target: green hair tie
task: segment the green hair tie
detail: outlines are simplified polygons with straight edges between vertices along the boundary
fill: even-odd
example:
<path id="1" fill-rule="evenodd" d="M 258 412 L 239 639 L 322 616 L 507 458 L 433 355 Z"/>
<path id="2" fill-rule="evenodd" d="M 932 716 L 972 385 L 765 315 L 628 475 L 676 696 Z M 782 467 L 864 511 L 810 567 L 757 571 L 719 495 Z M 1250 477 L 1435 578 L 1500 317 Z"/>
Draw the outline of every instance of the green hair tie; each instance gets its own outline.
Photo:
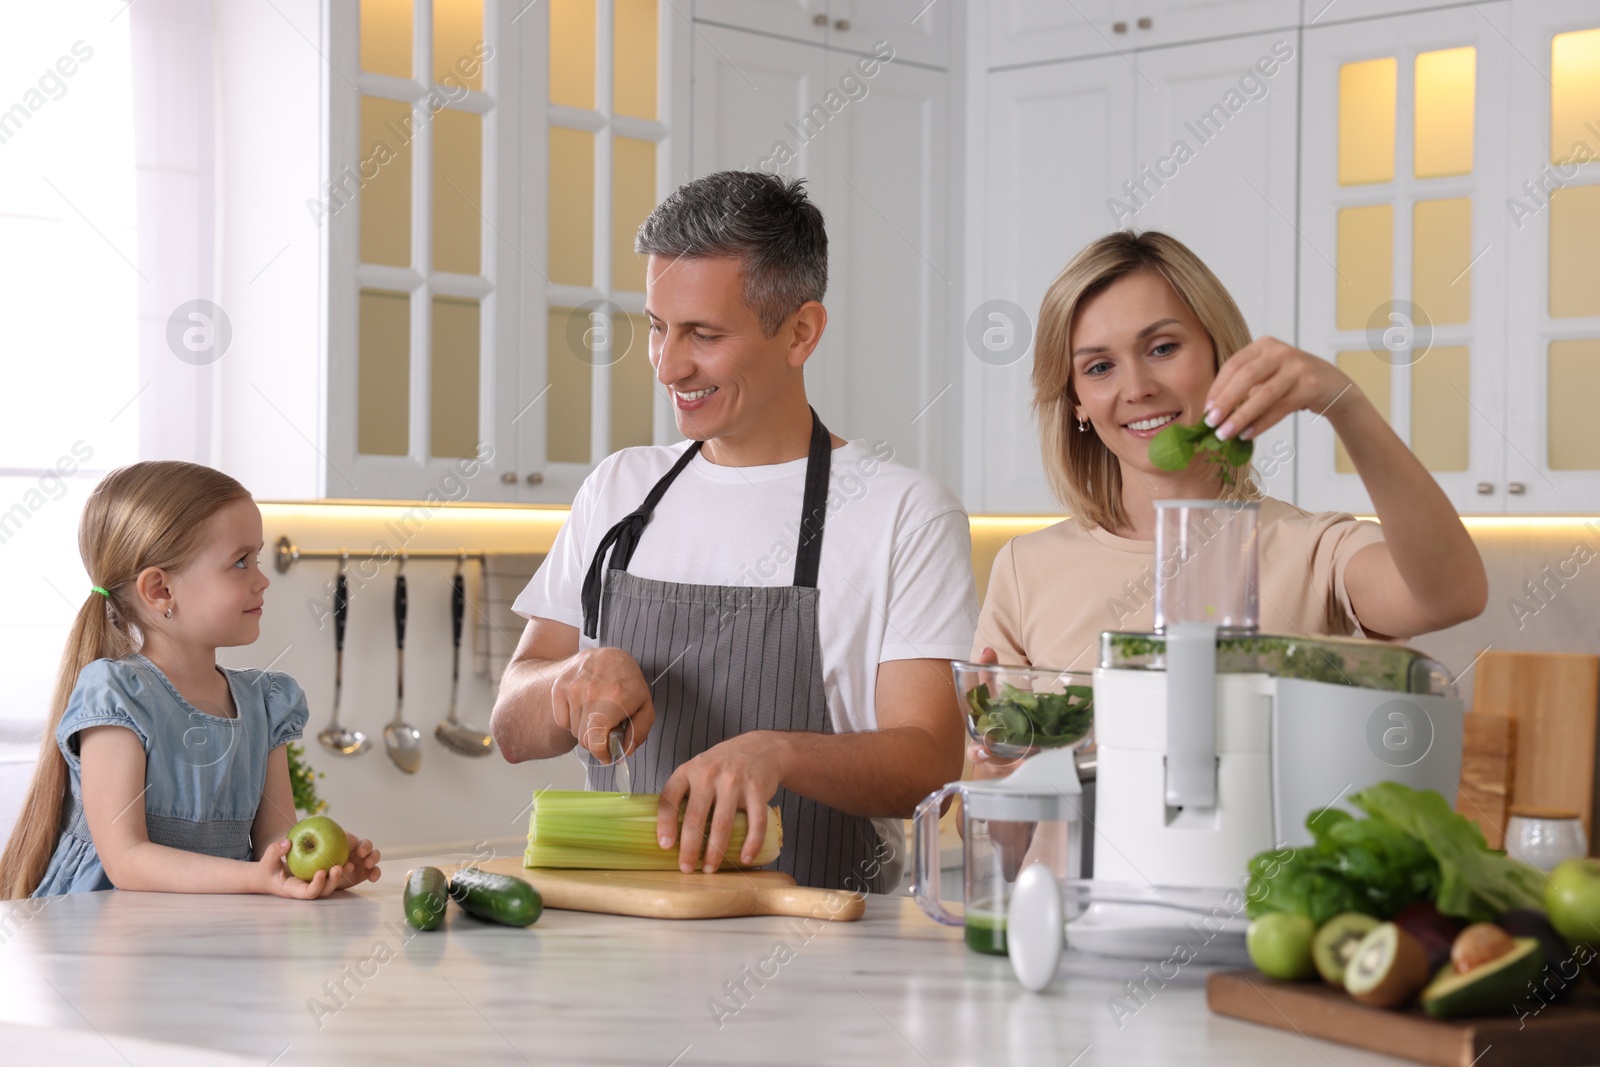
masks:
<path id="1" fill-rule="evenodd" d="M 110 594 L 109 591 L 104 588 L 97 586 L 92 586 L 92 591 L 98 593 L 104 597 L 109 598 Z"/>

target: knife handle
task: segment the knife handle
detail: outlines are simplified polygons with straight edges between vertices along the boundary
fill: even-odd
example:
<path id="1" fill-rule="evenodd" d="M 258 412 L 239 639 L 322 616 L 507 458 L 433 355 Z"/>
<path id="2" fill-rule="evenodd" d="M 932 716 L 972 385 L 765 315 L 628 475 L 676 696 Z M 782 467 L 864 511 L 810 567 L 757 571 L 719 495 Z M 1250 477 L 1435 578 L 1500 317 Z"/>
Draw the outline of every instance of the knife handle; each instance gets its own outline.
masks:
<path id="1" fill-rule="evenodd" d="M 404 646 L 407 616 L 407 607 L 408 603 L 406 578 L 403 574 L 397 576 L 394 597 L 394 615 L 396 634 L 396 645 L 397 649 L 403 650 Z"/>
<path id="2" fill-rule="evenodd" d="M 337 576 L 333 602 L 333 611 L 336 651 L 343 651 L 348 612 L 348 584 L 345 574 L 341 571 Z"/>
<path id="3" fill-rule="evenodd" d="M 458 573 L 453 577 L 451 606 L 452 616 L 452 633 L 453 645 L 456 649 L 460 648 L 463 630 L 465 599 L 465 584 L 463 576 Z"/>

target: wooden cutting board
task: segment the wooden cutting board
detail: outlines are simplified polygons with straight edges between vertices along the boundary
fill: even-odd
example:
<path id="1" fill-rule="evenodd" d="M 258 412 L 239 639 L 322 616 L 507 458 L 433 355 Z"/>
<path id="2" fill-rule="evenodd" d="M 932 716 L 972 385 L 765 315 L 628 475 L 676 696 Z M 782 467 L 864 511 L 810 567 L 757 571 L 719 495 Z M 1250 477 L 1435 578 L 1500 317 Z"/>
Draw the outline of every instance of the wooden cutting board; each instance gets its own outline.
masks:
<path id="1" fill-rule="evenodd" d="M 1454 1020 L 1431 1020 L 1419 1008 L 1393 1012 L 1361 1005 L 1342 991 L 1320 982 L 1291 983 L 1272 980 L 1253 970 L 1214 972 L 1207 977 L 1207 1005 L 1214 1013 L 1440 1067 L 1560 1067 L 1595 1063 L 1600 1055 L 1600 989 L 1584 979 L 1567 1002 L 1545 1007 L 1523 1019 L 1514 1014 Z"/>
<path id="2" fill-rule="evenodd" d="M 1502 850 L 1514 784 L 1516 744 L 1516 721 L 1506 716 L 1474 712 L 1463 717 L 1463 755 L 1456 811 L 1479 825 L 1489 849 Z"/>
<path id="3" fill-rule="evenodd" d="M 484 870 L 521 877 L 537 887 L 546 908 L 668 919 L 702 919 L 764 915 L 783 915 L 849 922 L 861 918 L 865 908 L 865 897 L 855 893 L 797 886 L 791 876 L 775 871 L 726 872 L 685 874 L 675 871 L 629 871 L 523 868 L 520 857 L 498 857 L 478 865 Z"/>
<path id="4" fill-rule="evenodd" d="M 1488 651 L 1475 666 L 1473 712 L 1511 717 L 1518 723 L 1511 804 L 1578 811 L 1591 843 L 1590 855 L 1600 854 L 1600 844 L 1593 824 L 1597 718 L 1600 714 L 1600 657 L 1586 654 L 1501 652 Z"/>

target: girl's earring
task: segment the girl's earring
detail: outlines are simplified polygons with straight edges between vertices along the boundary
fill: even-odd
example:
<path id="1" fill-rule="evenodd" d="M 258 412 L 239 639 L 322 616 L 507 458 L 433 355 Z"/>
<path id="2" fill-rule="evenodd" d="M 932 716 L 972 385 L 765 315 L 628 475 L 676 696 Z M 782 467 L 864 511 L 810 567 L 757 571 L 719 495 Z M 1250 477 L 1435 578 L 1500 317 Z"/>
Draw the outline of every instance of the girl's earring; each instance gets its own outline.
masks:
<path id="1" fill-rule="evenodd" d="M 171 619 L 173 616 L 173 607 L 170 605 L 164 614 L 164 618 Z"/>

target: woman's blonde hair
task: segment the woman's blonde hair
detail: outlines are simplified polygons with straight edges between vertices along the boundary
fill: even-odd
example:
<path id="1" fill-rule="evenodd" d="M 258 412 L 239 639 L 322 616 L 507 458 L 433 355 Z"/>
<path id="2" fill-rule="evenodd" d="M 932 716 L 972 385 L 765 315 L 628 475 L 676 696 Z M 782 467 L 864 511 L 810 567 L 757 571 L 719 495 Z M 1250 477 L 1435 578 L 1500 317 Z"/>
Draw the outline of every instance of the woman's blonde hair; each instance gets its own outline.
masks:
<path id="1" fill-rule="evenodd" d="M 1222 283 L 1188 247 L 1169 235 L 1152 230 L 1140 234 L 1120 230 L 1097 239 L 1080 251 L 1051 284 L 1041 304 L 1032 375 L 1034 411 L 1039 421 L 1045 471 L 1052 491 L 1082 526 L 1118 530 L 1126 527 L 1119 461 L 1095 432 L 1078 432 L 1072 410 L 1078 400 L 1072 377 L 1071 332 L 1080 307 L 1120 278 L 1143 270 L 1159 274 L 1195 315 L 1213 343 L 1215 367 L 1252 341 L 1247 322 Z M 1257 492 L 1245 468 L 1245 477 L 1235 479 L 1234 494 L 1249 495 Z"/>
<path id="2" fill-rule="evenodd" d="M 40 748 L 40 756 L 24 804 L 0 862 L 0 899 L 27 897 L 39 886 L 56 848 L 70 771 L 54 737 L 82 669 L 96 659 L 125 657 L 141 645 L 136 584 L 137 575 L 151 567 L 177 572 L 193 560 L 202 548 L 208 520 L 226 506 L 250 495 L 238 481 L 212 468 L 180 461 L 149 461 L 113 470 L 92 490 L 80 520 L 78 548 L 92 584 L 107 592 L 89 591 L 76 616 L 65 647 Z"/>

